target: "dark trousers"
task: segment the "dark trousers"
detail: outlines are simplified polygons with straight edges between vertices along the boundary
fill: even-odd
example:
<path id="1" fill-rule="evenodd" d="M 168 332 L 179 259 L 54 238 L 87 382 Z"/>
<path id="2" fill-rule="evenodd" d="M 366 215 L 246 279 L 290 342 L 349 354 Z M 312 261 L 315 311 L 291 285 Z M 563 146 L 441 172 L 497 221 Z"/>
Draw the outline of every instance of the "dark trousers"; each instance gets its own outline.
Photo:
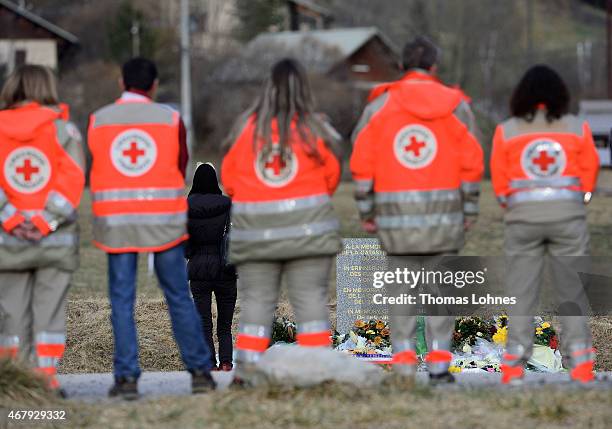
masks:
<path id="1" fill-rule="evenodd" d="M 212 302 L 212 293 L 214 292 L 217 308 L 217 337 L 219 344 L 219 363 L 231 363 L 233 353 L 232 334 L 231 330 L 233 317 L 237 296 L 237 290 L 236 279 L 231 280 L 209 281 L 191 281 L 190 285 L 193 297 L 198 311 L 200 315 L 205 339 L 211 351 L 211 357 L 213 365 L 216 365 L 216 354 L 213 339 L 213 325 L 211 308 Z"/>

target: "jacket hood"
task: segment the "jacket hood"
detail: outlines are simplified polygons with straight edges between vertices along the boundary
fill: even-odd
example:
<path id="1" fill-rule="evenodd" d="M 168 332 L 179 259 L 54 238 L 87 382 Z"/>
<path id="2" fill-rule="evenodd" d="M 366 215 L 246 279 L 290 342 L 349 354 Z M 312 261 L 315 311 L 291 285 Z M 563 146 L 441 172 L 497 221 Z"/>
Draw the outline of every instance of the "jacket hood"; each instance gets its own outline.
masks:
<path id="1" fill-rule="evenodd" d="M 188 197 L 189 211 L 189 218 L 206 219 L 211 218 L 225 214 L 229 212 L 231 205 L 231 201 L 227 196 L 212 194 L 193 194 Z"/>
<path id="2" fill-rule="evenodd" d="M 221 195 L 222 192 L 219 186 L 217 172 L 212 163 L 204 163 L 198 165 L 194 174 L 193 183 L 189 195 L 200 194 L 212 194 Z"/>
<path id="3" fill-rule="evenodd" d="M 41 106 L 36 103 L 30 103 L 19 107 L 0 111 L 0 134 L 12 139 L 25 142 L 34 139 L 40 131 L 40 129 L 51 124 L 56 120 L 62 118 L 62 113 L 51 108 Z"/>
<path id="4" fill-rule="evenodd" d="M 447 87 L 442 84 L 432 81 L 425 81 L 419 82 L 412 80 L 407 80 L 393 87 L 390 91 L 391 95 L 396 98 L 403 108 L 416 117 L 427 120 L 431 120 L 445 117 L 452 114 L 463 99 L 462 91 L 456 89 Z"/>

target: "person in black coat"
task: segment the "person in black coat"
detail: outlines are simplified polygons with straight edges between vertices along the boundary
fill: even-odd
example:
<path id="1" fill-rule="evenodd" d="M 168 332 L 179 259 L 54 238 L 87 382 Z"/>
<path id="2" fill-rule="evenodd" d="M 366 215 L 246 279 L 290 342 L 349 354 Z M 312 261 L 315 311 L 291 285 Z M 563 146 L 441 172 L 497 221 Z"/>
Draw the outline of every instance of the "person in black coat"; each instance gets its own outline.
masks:
<path id="1" fill-rule="evenodd" d="M 201 317 L 205 338 L 211 351 L 214 369 L 228 371 L 232 369 L 232 358 L 233 350 L 231 329 L 237 296 L 237 278 L 235 268 L 226 262 L 227 258 L 226 239 L 229 232 L 231 199 L 223 195 L 219 187 L 216 171 L 211 163 L 198 165 L 194 177 L 193 184 L 188 197 L 188 229 L 190 237 L 185 254 L 188 260 L 188 272 L 192 294 L 198 311 Z M 217 321 L 217 336 L 219 344 L 219 365 L 217 367 L 215 347 L 213 341 L 213 328 L 211 308 L 213 292 L 216 300 L 218 316 Z"/>

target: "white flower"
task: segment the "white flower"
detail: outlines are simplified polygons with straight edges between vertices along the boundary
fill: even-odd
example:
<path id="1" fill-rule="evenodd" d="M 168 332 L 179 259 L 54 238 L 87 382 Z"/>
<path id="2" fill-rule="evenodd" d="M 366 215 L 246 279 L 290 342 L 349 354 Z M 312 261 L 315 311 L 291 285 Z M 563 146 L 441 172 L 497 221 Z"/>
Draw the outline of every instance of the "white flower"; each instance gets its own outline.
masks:
<path id="1" fill-rule="evenodd" d="M 480 337 L 484 336 L 483 335 L 481 332 L 477 332 L 477 334 L 476 335 Z"/>
<path id="2" fill-rule="evenodd" d="M 355 351 L 358 352 L 362 353 L 367 352 L 367 342 L 366 338 L 359 336 L 357 336 Z"/>
<path id="3" fill-rule="evenodd" d="M 469 343 L 465 343 L 462 349 L 463 352 L 466 353 L 472 353 L 472 349 Z"/>

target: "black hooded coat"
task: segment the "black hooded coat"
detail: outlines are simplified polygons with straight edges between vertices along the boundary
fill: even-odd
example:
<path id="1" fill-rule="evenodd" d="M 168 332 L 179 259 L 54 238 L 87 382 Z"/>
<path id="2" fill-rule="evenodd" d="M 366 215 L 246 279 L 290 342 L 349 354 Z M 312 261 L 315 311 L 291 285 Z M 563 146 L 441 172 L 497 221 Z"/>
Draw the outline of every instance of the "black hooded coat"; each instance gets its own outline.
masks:
<path id="1" fill-rule="evenodd" d="M 236 276 L 234 267 L 226 264 L 224 252 L 224 235 L 228 231 L 230 219 L 231 199 L 223 195 L 219 187 L 215 169 L 209 164 L 201 164 L 196 170 L 193 181 L 193 185 L 188 197 L 188 230 L 190 237 L 186 251 L 186 255 L 189 261 L 188 266 L 189 280 L 198 281 L 232 280 Z"/>

